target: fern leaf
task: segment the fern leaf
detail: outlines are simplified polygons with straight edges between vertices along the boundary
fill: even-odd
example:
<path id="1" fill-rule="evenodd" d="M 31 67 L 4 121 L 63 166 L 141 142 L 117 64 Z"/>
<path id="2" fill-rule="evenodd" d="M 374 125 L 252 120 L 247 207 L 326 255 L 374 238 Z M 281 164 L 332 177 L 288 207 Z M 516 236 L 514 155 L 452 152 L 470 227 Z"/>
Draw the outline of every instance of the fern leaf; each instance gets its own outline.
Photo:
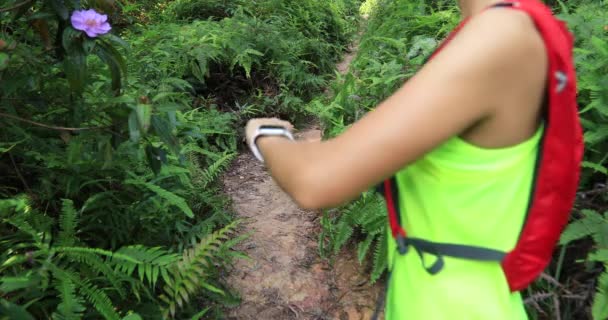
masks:
<path id="1" fill-rule="evenodd" d="M 337 226 L 333 249 L 334 254 L 338 253 L 344 244 L 350 239 L 354 232 L 354 226 L 348 222 L 342 221 Z"/>
<path id="2" fill-rule="evenodd" d="M 90 283 L 90 280 L 86 280 L 82 281 L 78 275 L 69 270 L 60 268 L 53 264 L 47 264 L 48 267 L 59 281 L 63 282 L 67 281 L 73 283 L 78 290 L 78 291 L 105 319 L 114 320 L 118 320 L 119 316 L 116 311 L 110 299 L 106 293 L 93 284 Z M 68 286 L 67 290 L 62 290 L 69 293 L 70 288 Z"/>
<path id="3" fill-rule="evenodd" d="M 82 314 L 86 309 L 82 303 L 84 302 L 81 297 L 76 296 L 75 291 L 76 291 L 75 284 L 69 278 L 65 277 L 58 280 L 55 285 L 55 289 L 59 292 L 60 299 L 61 297 L 61 302 L 58 306 L 56 312 L 52 315 L 53 319 L 62 320 L 82 319 Z"/>
<path id="4" fill-rule="evenodd" d="M 589 254 L 587 259 L 591 261 L 599 261 L 601 262 L 608 263 L 608 249 L 599 249 Z"/>
<path id="5" fill-rule="evenodd" d="M 79 290 L 100 314 L 109 320 L 116 320 L 120 319 L 120 317 L 114 308 L 112 302 L 105 292 L 100 289 L 96 286 L 91 284 L 87 279 L 79 284 Z"/>
<path id="6" fill-rule="evenodd" d="M 136 185 L 143 186 L 153 192 L 160 197 L 179 208 L 186 216 L 190 218 L 195 217 L 191 209 L 188 205 L 185 199 L 179 196 L 174 193 L 160 187 L 154 184 L 147 182 L 131 179 L 127 179 L 124 183 Z"/>
<path id="7" fill-rule="evenodd" d="M 239 221 L 237 220 L 221 229 L 210 234 L 193 247 L 183 252 L 181 260 L 174 263 L 169 276 L 172 281 L 167 281 L 163 289 L 164 293 L 159 297 L 168 304 L 165 310 L 165 316 L 171 315 L 173 317 L 178 307 L 181 308 L 184 303 L 188 301 L 196 288 L 203 288 L 216 293 L 225 294 L 222 290 L 208 283 L 208 269 L 210 266 L 210 262 L 216 259 L 216 254 L 220 251 L 222 243 L 228 239 L 228 235 L 234 231 Z"/>
<path id="8" fill-rule="evenodd" d="M 149 248 L 141 245 L 135 245 L 121 248 L 115 253 L 110 261 L 115 267 L 115 269 L 127 275 L 131 275 L 136 269 L 141 280 L 146 279 L 151 286 L 155 286 L 160 274 L 165 282 L 170 279 L 168 276 L 168 267 L 179 259 L 178 255 L 170 253 L 165 250 L 158 247 Z M 127 257 L 130 259 L 123 259 Z"/>
<path id="9" fill-rule="evenodd" d="M 560 244 L 564 245 L 576 240 L 595 234 L 600 226 L 606 223 L 600 214 L 595 211 L 591 210 L 581 210 L 584 217 L 573 222 L 568 225 L 561 236 L 560 240 Z"/>
<path id="10" fill-rule="evenodd" d="M 58 237 L 58 245 L 63 246 L 70 246 L 74 245 L 76 241 L 75 236 L 75 231 L 77 224 L 77 214 L 72 200 L 68 199 L 62 199 L 62 209 L 61 214 L 59 218 L 60 229 Z"/>
<path id="11" fill-rule="evenodd" d="M 605 270 L 600 276 L 597 287 L 597 290 L 593 300 L 592 309 L 592 315 L 594 320 L 602 320 L 608 318 L 608 274 Z"/>
<path id="12" fill-rule="evenodd" d="M 61 253 L 90 253 L 108 257 L 120 259 L 125 260 L 132 263 L 136 263 L 137 264 L 142 262 L 133 258 L 129 256 L 122 254 L 118 252 L 115 253 L 110 251 L 97 248 L 79 247 L 55 247 L 54 250 Z"/>
<path id="13" fill-rule="evenodd" d="M 69 251 L 62 253 L 67 257 L 74 261 L 81 263 L 90 267 L 90 272 L 96 275 L 103 275 L 103 277 L 111 283 L 113 287 L 120 296 L 124 299 L 126 295 L 126 293 L 120 283 L 119 275 L 106 262 L 97 255 L 93 253 L 81 252 L 74 252 Z"/>
<path id="14" fill-rule="evenodd" d="M 376 234 L 368 234 L 368 235 L 364 241 L 359 244 L 357 251 L 357 255 L 359 263 L 362 263 L 369 250 L 370 246 L 375 238 L 376 238 Z"/>
<path id="15" fill-rule="evenodd" d="M 372 270 L 370 282 L 374 283 L 378 280 L 387 267 L 387 252 L 386 233 L 382 233 L 382 235 L 377 241 L 375 247 L 374 257 Z"/>
<path id="16" fill-rule="evenodd" d="M 204 188 L 206 187 L 218 177 L 221 172 L 225 169 L 236 154 L 234 153 L 227 153 L 222 157 L 217 160 L 203 171 L 202 175 L 204 177 L 201 184 L 201 187 Z"/>
<path id="17" fill-rule="evenodd" d="M 196 314 L 192 316 L 190 320 L 198 320 L 202 319 L 203 316 L 208 312 L 210 308 L 208 307 L 207 307 Z"/>

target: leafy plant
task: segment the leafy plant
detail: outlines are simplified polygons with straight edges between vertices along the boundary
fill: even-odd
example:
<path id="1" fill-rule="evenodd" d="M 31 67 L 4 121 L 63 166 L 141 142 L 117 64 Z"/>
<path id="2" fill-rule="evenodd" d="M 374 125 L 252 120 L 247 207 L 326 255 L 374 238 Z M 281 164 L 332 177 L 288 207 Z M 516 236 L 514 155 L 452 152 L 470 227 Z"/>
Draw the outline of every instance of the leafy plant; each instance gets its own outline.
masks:
<path id="1" fill-rule="evenodd" d="M 217 105 L 223 110 L 242 112 L 242 106 L 258 106 L 257 113 L 276 114 L 294 119 L 305 112 L 300 106 L 325 85 L 327 77 L 346 42 L 345 30 L 338 29 L 346 22 L 326 2 L 316 1 L 286 3 L 268 0 L 259 4 L 255 8 L 239 6 L 234 14 L 219 21 L 196 20 L 189 24 L 166 24 L 127 34 L 134 47 L 143 49 L 134 54 L 144 71 L 146 81 L 168 77 L 181 77 L 190 82 L 201 103 L 208 105 Z M 314 6 L 324 8 L 331 19 L 317 13 L 324 11 Z M 175 2 L 176 7 L 183 2 Z M 330 27 L 335 29 L 323 30 Z"/>
<path id="2" fill-rule="evenodd" d="M 560 238 L 560 244 L 566 246 L 570 244 L 574 241 L 588 237 L 592 238 L 596 247 L 588 254 L 586 259 L 587 263 L 599 263 L 605 266 L 608 262 L 608 225 L 608 213 L 601 214 L 592 210 L 581 210 L 582 217 L 570 223 Z M 597 290 L 593 303 L 591 313 L 594 319 L 605 319 L 608 315 L 608 296 L 606 296 L 606 290 L 608 290 L 606 279 L 608 276 L 606 270 L 600 275 Z"/>
<path id="3" fill-rule="evenodd" d="M 331 212 L 325 212 L 321 220 L 321 224 L 324 230 L 320 233 L 319 248 L 322 256 L 335 255 L 351 240 L 360 237 L 363 239 L 358 243 L 357 251 L 357 255 L 359 263 L 364 264 L 367 257 L 371 256 L 371 282 L 378 280 L 387 267 L 386 228 L 386 211 L 383 199 L 378 194 L 370 193 L 340 210 Z"/>
<path id="4" fill-rule="evenodd" d="M 3 263 L 0 270 L 4 276 L 0 278 L 0 290 L 5 297 L 14 301 L 22 301 L 30 313 L 41 315 L 48 306 L 57 305 L 52 318 L 80 318 L 92 312 L 86 306 L 91 306 L 106 319 L 118 319 L 122 317 L 118 310 L 129 307 L 122 301 L 131 293 L 139 299 L 158 299 L 166 304 L 163 308 L 165 313 L 175 316 L 177 306 L 181 308 L 190 295 L 204 289 L 217 293 L 224 294 L 222 290 L 207 282 L 206 275 L 218 260 L 217 253 L 234 230 L 236 221 L 206 236 L 193 247 L 184 251 L 181 256 L 158 247 L 147 247 L 139 245 L 125 246 L 113 252 L 105 249 L 86 247 L 76 235 L 79 224 L 79 214 L 70 200 L 63 200 L 62 212 L 58 231 L 54 232 L 49 218 L 30 208 L 26 197 L 18 200 L 7 200 L 0 202 L 3 212 L 1 228 L 16 228 L 16 232 L 2 238 Z M 155 289 L 161 286 L 164 292 L 156 297 Z M 112 299 L 109 292 L 117 298 Z"/>
<path id="5" fill-rule="evenodd" d="M 0 172 L 0 217 L 0 312 L 17 318 L 58 319 L 105 318 L 110 319 L 223 318 L 223 307 L 237 300 L 222 280 L 225 265 L 242 255 L 231 248 L 244 238 L 233 234 L 235 226 L 227 197 L 222 192 L 217 180 L 236 154 L 239 138 L 236 128 L 254 114 L 290 113 L 295 118 L 307 112 L 300 106 L 322 89 L 352 31 L 356 1 L 262 1 L 258 3 L 206 1 L 115 1 L 11 0 L 0 5 Z M 86 35 L 70 22 L 73 11 L 91 9 L 107 15 L 113 30 L 104 35 Z M 225 18 L 200 22 L 188 9 L 177 22 L 174 8 L 204 3 L 230 7 Z M 212 12 L 195 12 L 205 17 L 218 15 Z"/>

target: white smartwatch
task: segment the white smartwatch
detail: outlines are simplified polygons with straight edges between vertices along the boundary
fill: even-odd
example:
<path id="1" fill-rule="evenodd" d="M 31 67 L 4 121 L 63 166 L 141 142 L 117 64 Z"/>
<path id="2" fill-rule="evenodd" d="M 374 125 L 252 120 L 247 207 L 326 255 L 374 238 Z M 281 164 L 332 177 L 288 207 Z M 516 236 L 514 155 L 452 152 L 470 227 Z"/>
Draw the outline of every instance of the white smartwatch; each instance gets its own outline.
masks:
<path id="1" fill-rule="evenodd" d="M 285 128 L 281 126 L 273 125 L 262 125 L 258 127 L 253 135 L 249 144 L 251 150 L 256 158 L 263 163 L 264 161 L 263 157 L 256 143 L 258 138 L 265 136 L 280 136 L 285 137 L 293 141 L 294 139 L 291 133 Z"/>

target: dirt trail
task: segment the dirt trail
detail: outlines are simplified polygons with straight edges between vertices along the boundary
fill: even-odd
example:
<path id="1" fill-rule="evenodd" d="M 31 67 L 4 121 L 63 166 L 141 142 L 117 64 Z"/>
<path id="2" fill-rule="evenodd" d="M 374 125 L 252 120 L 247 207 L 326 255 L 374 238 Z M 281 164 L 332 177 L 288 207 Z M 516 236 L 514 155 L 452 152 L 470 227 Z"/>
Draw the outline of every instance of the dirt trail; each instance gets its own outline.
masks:
<path id="1" fill-rule="evenodd" d="M 374 309 L 377 296 L 381 290 L 380 284 L 370 285 L 366 274 L 354 255 L 354 250 L 344 250 L 336 260 L 333 266 L 319 258 L 317 241 L 320 228 L 319 221 L 320 212 L 301 210 L 274 182 L 264 167 L 247 151 L 238 156 L 223 179 L 225 191 L 231 196 L 236 214 L 244 220 L 242 232 L 252 235 L 236 249 L 246 252 L 251 260 L 237 260 L 227 281 L 242 297 L 242 305 L 229 311 L 229 319 L 329 319 L 350 320 L 369 319 Z M 318 127 L 313 126 L 296 134 L 297 139 L 308 140 L 318 140 L 322 137 Z M 340 72 L 346 72 L 348 65 L 355 55 L 355 47 L 337 67 Z"/>

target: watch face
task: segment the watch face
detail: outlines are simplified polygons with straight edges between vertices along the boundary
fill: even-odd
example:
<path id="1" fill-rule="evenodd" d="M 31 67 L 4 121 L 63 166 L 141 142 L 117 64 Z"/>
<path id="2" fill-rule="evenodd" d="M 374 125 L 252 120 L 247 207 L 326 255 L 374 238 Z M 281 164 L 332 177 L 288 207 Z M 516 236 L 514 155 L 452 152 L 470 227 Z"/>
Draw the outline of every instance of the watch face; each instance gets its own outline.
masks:
<path id="1" fill-rule="evenodd" d="M 258 128 L 262 129 L 285 129 L 285 127 L 276 125 L 263 125 Z"/>

